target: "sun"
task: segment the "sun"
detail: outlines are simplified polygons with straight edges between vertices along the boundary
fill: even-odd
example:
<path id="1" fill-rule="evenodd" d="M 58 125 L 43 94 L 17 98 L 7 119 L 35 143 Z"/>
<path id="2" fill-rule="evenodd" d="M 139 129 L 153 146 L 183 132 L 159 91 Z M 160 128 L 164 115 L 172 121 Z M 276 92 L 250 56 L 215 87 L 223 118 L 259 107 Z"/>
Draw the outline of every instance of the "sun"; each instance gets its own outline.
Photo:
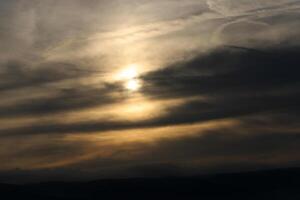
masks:
<path id="1" fill-rule="evenodd" d="M 119 79 L 122 80 L 130 80 L 138 77 L 138 72 L 137 70 L 138 66 L 133 64 L 131 65 L 130 65 L 123 70 L 119 73 Z"/>
<path id="2" fill-rule="evenodd" d="M 134 64 L 133 64 L 131 65 L 130 65 L 120 72 L 118 76 L 118 80 L 124 82 L 124 86 L 127 90 L 132 91 L 138 91 L 141 87 L 141 82 L 139 79 L 138 66 Z"/>
<path id="3" fill-rule="evenodd" d="M 136 91 L 140 89 L 141 85 L 139 81 L 140 80 L 134 79 L 127 81 L 125 85 L 125 88 L 131 91 Z"/>

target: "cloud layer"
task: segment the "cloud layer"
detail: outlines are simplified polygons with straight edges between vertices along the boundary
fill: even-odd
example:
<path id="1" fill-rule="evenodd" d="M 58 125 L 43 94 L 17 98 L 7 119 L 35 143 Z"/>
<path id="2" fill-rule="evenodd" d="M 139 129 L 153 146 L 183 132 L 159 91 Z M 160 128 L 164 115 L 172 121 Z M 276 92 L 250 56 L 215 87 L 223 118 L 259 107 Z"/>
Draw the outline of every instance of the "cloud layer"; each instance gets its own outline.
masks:
<path id="1" fill-rule="evenodd" d="M 299 10 L 300 2 L 292 0 L 270 1 L 261 0 L 251 1 L 230 0 L 138 1 L 134 0 L 116 1 L 55 1 L 15 0 L 0 2 L 0 162 L 5 163 L 1 168 L 0 178 L 6 181 L 33 174 L 32 181 L 50 176 L 74 178 L 73 171 L 78 172 L 78 178 L 131 176 L 148 176 L 176 174 L 193 174 L 212 171 L 239 170 L 246 168 L 294 166 L 299 164 L 299 120 L 300 84 L 298 76 L 300 72 Z M 124 80 L 116 80 L 119 71 L 133 64 L 138 66 L 138 78 L 142 85 L 140 91 L 130 92 L 124 86 Z"/>

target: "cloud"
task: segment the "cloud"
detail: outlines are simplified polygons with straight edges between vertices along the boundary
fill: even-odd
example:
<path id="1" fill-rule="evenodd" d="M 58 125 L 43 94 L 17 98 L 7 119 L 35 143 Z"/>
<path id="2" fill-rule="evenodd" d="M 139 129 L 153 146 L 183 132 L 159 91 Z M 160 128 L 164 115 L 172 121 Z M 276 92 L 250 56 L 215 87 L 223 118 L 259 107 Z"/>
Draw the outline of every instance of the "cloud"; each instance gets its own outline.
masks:
<path id="1" fill-rule="evenodd" d="M 45 116 L 58 113 L 65 113 L 69 111 L 75 111 L 82 110 L 90 108 L 95 107 L 99 108 L 100 106 L 112 104 L 115 102 L 120 102 L 121 100 L 116 97 L 112 97 L 110 94 L 114 87 L 107 85 L 106 88 L 90 88 L 68 89 L 59 91 L 55 91 L 56 95 L 34 99 L 24 100 L 18 103 L 14 103 L 13 105 L 6 105 L 0 106 L 0 118 L 13 118 L 20 117 L 41 116 Z"/>
<path id="2" fill-rule="evenodd" d="M 121 2 L 112 0 L 90 1 L 79 0 L 55 2 L 48 0 L 41 2 L 36 0 L 0 1 L 0 123 L 0 162 L 7 163 L 1 168 L 10 169 L 20 166 L 26 168 L 55 168 L 54 172 L 33 170 L 33 174 L 44 174 L 48 178 L 53 173 L 70 175 L 67 169 L 76 169 L 80 177 L 109 176 L 125 174 L 138 175 L 158 175 L 205 171 L 217 166 L 224 169 L 228 166 L 248 166 L 269 165 L 281 163 L 298 162 L 299 130 L 300 72 L 299 19 L 299 1 L 285 0 L 274 1 L 268 0 L 215 0 L 149 1 L 125 0 Z M 112 78 L 120 70 L 131 64 L 136 64 L 141 74 L 138 78 L 142 85 L 139 91 L 133 92 L 125 91 L 123 82 Z M 160 137 L 152 138 L 146 134 L 159 129 L 168 129 Z M 190 128 L 215 121 L 215 126 L 207 130 Z M 235 120 L 233 126 L 223 127 L 218 121 Z M 174 134 L 179 127 L 184 127 L 184 134 Z M 81 174 L 86 168 L 88 174 Z M 135 131 L 144 132 L 135 135 Z"/>
<path id="3" fill-rule="evenodd" d="M 18 61 L 11 61 L 0 65 L 0 95 L 4 101 L 0 102 L 0 118 L 5 119 L 13 119 L 21 117 L 29 117 L 48 116 L 54 114 L 62 114 L 67 112 L 88 109 L 92 107 L 98 107 L 111 104 L 122 101 L 121 96 L 112 95 L 117 92 L 121 93 L 123 89 L 122 83 L 111 83 L 105 82 L 102 78 L 104 76 L 102 70 L 94 70 L 87 66 L 58 62 L 46 62 L 35 64 Z M 93 80 L 96 77 L 101 77 L 98 81 L 94 84 Z"/>
<path id="4" fill-rule="evenodd" d="M 88 148 L 80 145 L 94 146 L 94 152 L 101 151 L 106 151 L 107 153 L 103 155 L 99 154 L 88 159 L 78 160 L 65 165 L 58 166 L 52 170 L 46 169 L 38 171 L 18 171 L 25 176 L 32 174 L 31 180 L 36 178 L 40 174 L 48 178 L 49 173 L 55 176 L 62 174 L 66 175 L 66 179 L 80 179 L 89 177 L 93 178 L 104 177 L 120 177 L 169 176 L 192 175 L 210 172 L 210 173 L 239 170 L 245 170 L 278 166 L 297 166 L 299 159 L 298 153 L 300 140 L 299 131 L 299 127 L 296 129 L 289 129 L 290 124 L 285 122 L 284 126 L 275 122 L 271 122 L 266 126 L 265 121 L 273 118 L 274 115 L 264 115 L 259 114 L 238 119 L 240 122 L 221 127 L 217 124 L 207 129 L 195 131 L 187 128 L 182 130 L 186 133 L 179 137 L 162 137 L 158 140 L 149 142 L 141 141 L 134 141 L 127 143 L 119 143 L 121 145 L 109 144 L 102 146 L 95 142 L 88 145 L 84 142 L 81 144 L 72 145 L 72 143 L 66 143 L 66 149 L 63 154 L 58 151 L 63 150 L 64 143 L 55 143 L 50 145 L 50 147 L 37 146 L 24 152 L 24 156 L 33 151 L 32 155 L 38 157 L 40 151 L 42 155 L 48 155 L 50 158 L 63 159 L 65 154 L 73 154 L 77 155 L 82 147 Z M 69 173 L 65 169 L 70 169 L 74 173 Z M 11 177 L 16 173 L 10 172 Z M 192 130 L 194 134 L 187 134 Z M 144 134 L 149 134 L 146 130 Z M 252 120 L 256 120 L 254 124 Z"/>
<path id="5" fill-rule="evenodd" d="M 279 93 L 286 85 L 296 86 L 299 81 L 296 75 L 300 72 L 296 64 L 300 62 L 299 57 L 299 47 L 293 47 L 281 49 L 264 49 L 260 50 L 229 46 L 224 48 L 214 50 L 205 55 L 201 55 L 189 61 L 177 64 L 149 74 L 145 76 L 145 81 L 150 86 L 145 88 L 145 94 L 153 95 L 158 94 L 166 97 L 170 94 L 170 98 L 184 96 L 211 95 L 217 96 L 230 95 L 250 95 L 254 93 L 258 94 L 269 93 L 275 90 Z"/>
<path id="6" fill-rule="evenodd" d="M 0 66 L 0 77 L 1 79 L 0 92 L 11 90 L 19 89 L 23 89 L 27 87 L 41 87 L 51 83 L 56 83 L 60 81 L 65 81 L 69 79 L 73 79 L 85 77 L 91 75 L 90 71 L 86 70 L 86 71 L 81 67 L 69 63 L 49 62 L 43 63 L 36 66 L 33 64 L 29 64 L 25 62 L 19 61 L 8 61 Z"/>
<path id="7" fill-rule="evenodd" d="M 275 2 L 271 0 L 255 0 L 251 1 L 247 0 L 242 1 L 238 0 L 207 0 L 207 4 L 209 5 L 210 9 L 222 14 L 226 16 L 243 15 L 251 14 L 255 13 L 259 13 L 259 11 L 266 11 L 270 10 L 273 11 L 277 9 L 282 10 L 289 9 L 294 7 L 298 8 L 299 4 L 299 2 L 294 0 L 279 0 Z"/>
<path id="8" fill-rule="evenodd" d="M 130 122 L 126 120 L 118 120 L 114 121 L 106 120 L 99 121 L 95 120 L 70 123 L 60 123 L 60 119 L 54 123 L 47 122 L 8 130 L 2 128 L 1 135 L 6 136 L 18 134 L 22 135 L 41 134 L 62 134 L 109 131 L 156 127 L 204 122 L 210 120 L 233 118 L 261 113 L 272 112 L 277 113 L 282 111 L 288 113 L 300 107 L 298 103 L 300 99 L 298 74 L 299 48 L 277 49 L 254 50 L 245 48 L 226 47 L 195 58 L 190 61 L 184 62 L 147 74 L 143 78 L 146 85 L 143 91 L 146 96 L 155 99 L 168 99 L 173 98 L 186 99 L 179 105 L 168 108 L 166 114 L 149 119 Z M 75 93 L 70 92 L 56 98 L 52 98 L 40 103 L 24 104 L 7 110 L 8 113 L 3 112 L 3 117 L 11 115 L 26 114 L 26 115 L 35 114 L 61 112 L 95 106 L 105 103 L 112 103 L 110 99 L 105 100 L 102 95 L 94 95 L 94 90 L 83 92 L 75 90 Z M 190 96 L 195 99 L 189 100 Z M 202 96 L 206 98 L 197 98 Z"/>

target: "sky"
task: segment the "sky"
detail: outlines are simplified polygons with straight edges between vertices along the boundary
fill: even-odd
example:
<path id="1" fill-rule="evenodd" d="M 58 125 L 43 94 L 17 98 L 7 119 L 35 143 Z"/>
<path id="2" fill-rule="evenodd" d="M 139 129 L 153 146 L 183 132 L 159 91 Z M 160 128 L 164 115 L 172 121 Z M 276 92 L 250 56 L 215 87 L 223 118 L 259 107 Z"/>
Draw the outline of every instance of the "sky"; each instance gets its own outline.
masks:
<path id="1" fill-rule="evenodd" d="M 106 178 L 179 176 L 210 173 L 284 167 L 300 167 L 300 103 L 300 27 L 300 0 L 83 0 L 0 0 L 0 182 L 24 182 L 58 180 L 88 180 Z"/>

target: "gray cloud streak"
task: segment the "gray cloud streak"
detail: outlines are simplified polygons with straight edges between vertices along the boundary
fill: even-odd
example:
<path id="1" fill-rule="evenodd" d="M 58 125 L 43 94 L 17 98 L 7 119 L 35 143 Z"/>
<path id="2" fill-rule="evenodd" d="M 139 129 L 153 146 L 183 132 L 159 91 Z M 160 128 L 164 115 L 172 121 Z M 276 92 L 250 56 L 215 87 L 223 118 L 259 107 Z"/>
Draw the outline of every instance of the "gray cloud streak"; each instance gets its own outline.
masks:
<path id="1" fill-rule="evenodd" d="M 144 77 L 144 81 L 149 86 L 144 89 L 145 94 L 152 98 L 185 98 L 189 96 L 206 96 L 209 100 L 188 100 L 181 105 L 170 108 L 167 114 L 153 119 L 134 122 L 120 121 L 102 121 L 80 122 L 67 124 L 53 123 L 39 124 L 13 129 L 5 130 L 1 130 L 2 135 L 8 136 L 18 134 L 22 135 L 33 134 L 63 134 L 91 132 L 99 131 L 122 130 L 141 128 L 145 128 L 202 122 L 210 120 L 238 117 L 257 113 L 272 112 L 289 112 L 299 108 L 300 95 L 297 88 L 299 87 L 298 72 L 299 48 L 267 50 L 263 52 L 244 49 L 232 49 L 225 48 L 197 58 L 196 59 L 154 72 L 152 72 Z M 105 100 L 104 96 L 97 94 L 95 90 L 80 91 L 75 90 L 52 99 L 39 102 L 29 102 L 22 105 L 8 108 L 5 113 L 5 108 L 2 109 L 2 117 L 9 116 L 45 114 L 49 114 L 57 112 L 65 112 L 78 109 L 112 103 L 111 99 Z M 108 94 L 114 91 L 113 87 L 106 90 Z"/>

